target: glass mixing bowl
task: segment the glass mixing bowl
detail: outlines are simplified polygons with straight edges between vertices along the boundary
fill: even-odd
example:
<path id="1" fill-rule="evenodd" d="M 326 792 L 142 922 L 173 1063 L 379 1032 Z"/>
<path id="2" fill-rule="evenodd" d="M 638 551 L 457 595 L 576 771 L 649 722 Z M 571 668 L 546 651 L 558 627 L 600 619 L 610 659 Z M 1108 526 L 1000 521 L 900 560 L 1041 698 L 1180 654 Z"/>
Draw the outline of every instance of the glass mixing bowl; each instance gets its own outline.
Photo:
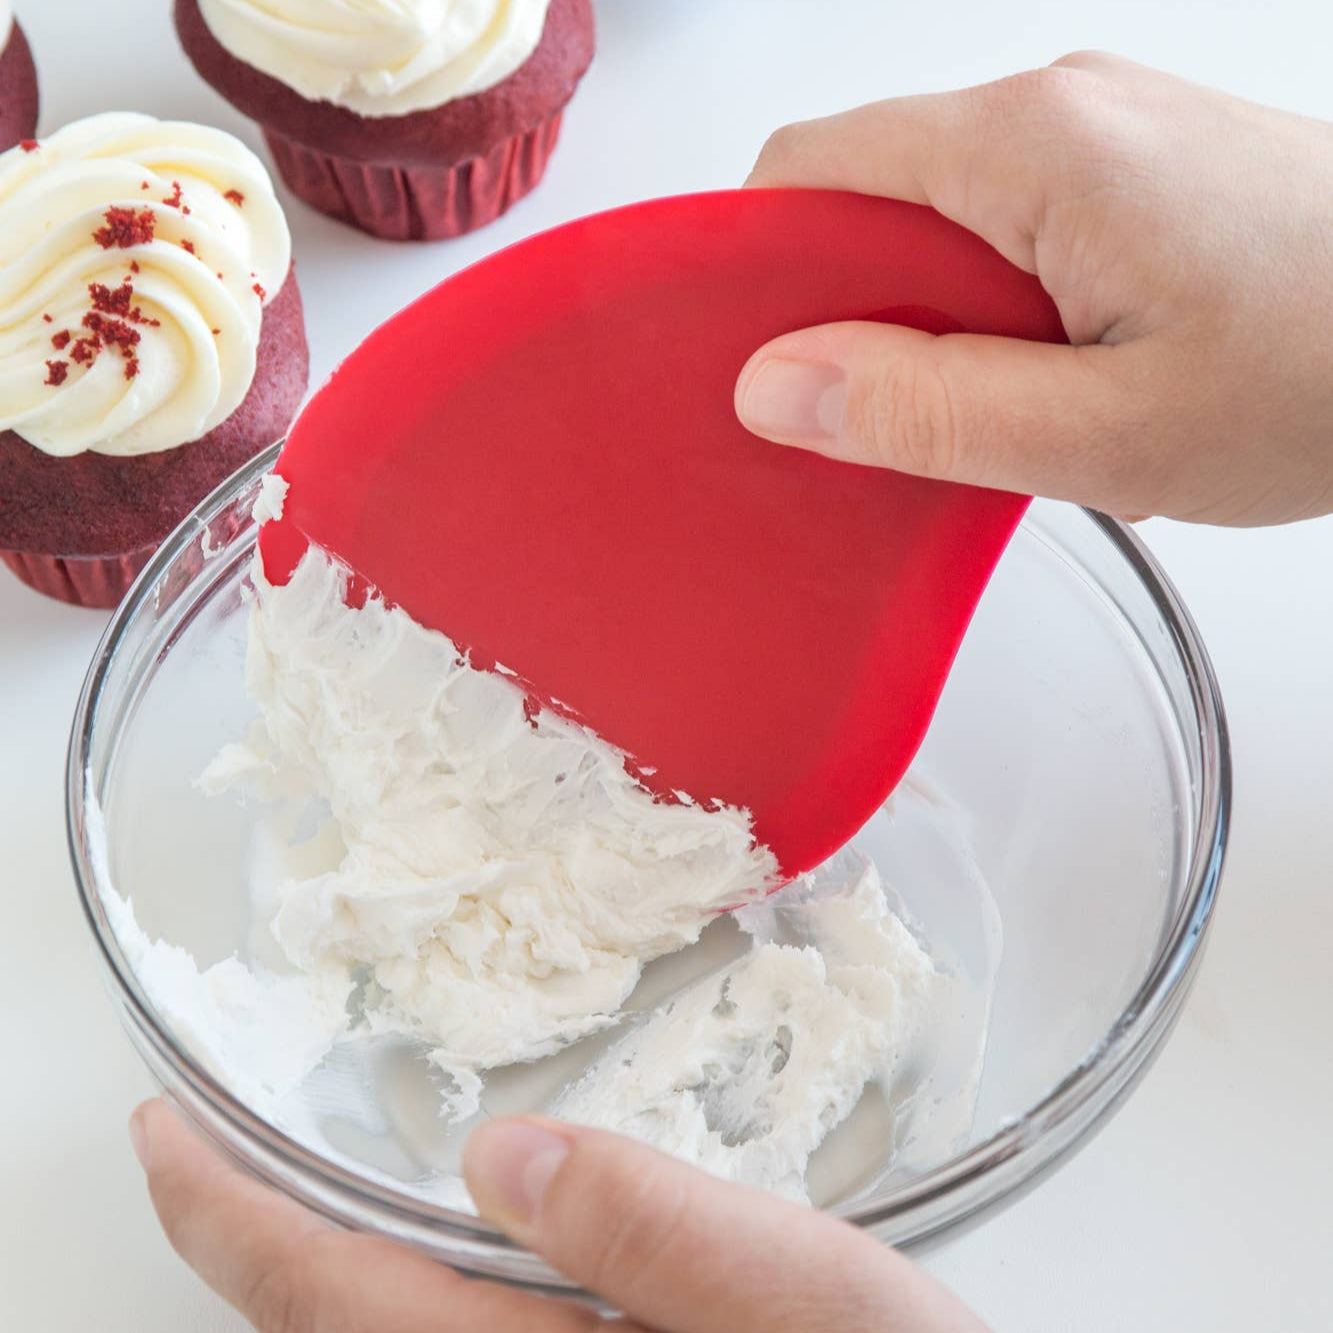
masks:
<path id="1" fill-rule="evenodd" d="M 823 1206 L 892 1243 L 916 1244 L 1015 1195 L 1083 1141 L 1135 1084 L 1175 1023 L 1201 954 L 1223 860 L 1229 809 L 1229 760 L 1223 711 L 1208 659 L 1186 610 L 1148 552 L 1122 524 L 1068 505 L 1035 503 L 986 591 L 917 764 L 967 814 L 972 852 L 997 904 L 1005 939 L 971 1132 L 946 1152 L 890 1159 L 889 1145 L 863 1128 L 815 1194 Z M 457 1145 L 430 1157 L 433 1116 L 421 1099 L 372 1125 L 329 1125 L 326 1148 L 276 1129 L 213 1079 L 137 978 L 106 912 L 111 888 L 130 898 L 146 932 L 188 947 L 204 966 L 247 947 L 255 810 L 238 800 L 204 796 L 195 780 L 220 746 L 242 735 L 255 713 L 242 683 L 245 613 L 241 592 L 256 533 L 249 514 L 273 449 L 221 486 L 165 543 L 113 618 L 89 674 L 75 718 L 68 770 L 68 831 L 77 883 L 125 1029 L 161 1085 L 212 1140 L 254 1174 L 336 1222 L 398 1239 L 463 1269 L 551 1289 L 565 1280 L 468 1213 L 465 1201 L 419 1187 L 423 1160 L 447 1177 Z M 957 957 L 979 950 L 975 905 L 952 897 L 928 820 L 869 827 L 867 843 L 931 941 L 943 936 Z M 334 1080 L 380 1093 L 411 1075 L 410 1061 L 388 1059 L 382 1067 L 334 1071 Z M 513 1093 L 490 1104 L 489 1111 L 513 1109 Z"/>

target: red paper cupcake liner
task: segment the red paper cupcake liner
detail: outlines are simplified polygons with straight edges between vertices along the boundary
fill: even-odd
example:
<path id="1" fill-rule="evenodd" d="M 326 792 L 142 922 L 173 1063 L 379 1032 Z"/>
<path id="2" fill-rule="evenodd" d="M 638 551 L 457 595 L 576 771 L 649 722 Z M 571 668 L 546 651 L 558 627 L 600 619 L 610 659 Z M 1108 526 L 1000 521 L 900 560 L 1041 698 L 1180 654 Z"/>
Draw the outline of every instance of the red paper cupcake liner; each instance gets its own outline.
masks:
<path id="1" fill-rule="evenodd" d="M 39 108 L 39 99 L 36 70 L 28 43 L 20 25 L 14 21 L 7 40 L 0 49 L 0 151 L 6 150 L 23 140 L 31 139 L 35 134 Z"/>
<path id="2" fill-rule="evenodd" d="M 111 609 L 118 604 L 156 549 L 156 545 L 151 544 L 125 554 L 112 556 L 60 556 L 18 551 L 0 551 L 0 559 L 20 580 L 40 593 L 71 604 L 90 608 Z"/>
<path id="3" fill-rule="evenodd" d="M 267 126 L 263 131 L 282 178 L 295 194 L 319 211 L 352 224 L 379 238 L 399 240 L 433 240 L 459 236 L 492 222 L 539 183 L 559 134 L 561 114 L 557 112 L 530 132 L 503 140 L 487 153 L 449 168 L 368 163 L 316 152 Z"/>

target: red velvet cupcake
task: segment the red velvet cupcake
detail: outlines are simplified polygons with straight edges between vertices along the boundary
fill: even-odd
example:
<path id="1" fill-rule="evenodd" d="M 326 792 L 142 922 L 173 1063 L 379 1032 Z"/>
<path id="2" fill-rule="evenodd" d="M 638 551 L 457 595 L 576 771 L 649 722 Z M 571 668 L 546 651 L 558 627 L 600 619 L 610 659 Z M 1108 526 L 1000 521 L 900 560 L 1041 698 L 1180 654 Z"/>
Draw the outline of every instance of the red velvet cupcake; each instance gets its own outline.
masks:
<path id="1" fill-rule="evenodd" d="M 539 182 L 558 134 L 562 112 L 594 55 L 591 0 L 375 0 L 356 6 L 318 0 L 175 0 L 175 21 L 183 46 L 200 74 L 233 104 L 260 123 L 284 180 L 296 194 L 319 210 L 382 238 L 420 240 L 458 236 L 492 221 Z"/>
<path id="2" fill-rule="evenodd" d="M 0 156 L 0 314 L 0 557 L 20 578 L 44 593 L 81 605 L 113 607 L 164 537 L 205 495 L 247 460 L 286 432 L 308 384 L 308 357 L 299 289 L 291 272 L 290 235 L 263 164 L 233 137 L 215 129 L 130 114 L 107 114 L 74 123 L 31 146 L 18 146 Z"/>
<path id="3" fill-rule="evenodd" d="M 38 90 L 35 66 L 28 44 L 22 30 L 13 18 L 10 0 L 0 0 L 0 152 L 34 136 L 38 116 Z"/>

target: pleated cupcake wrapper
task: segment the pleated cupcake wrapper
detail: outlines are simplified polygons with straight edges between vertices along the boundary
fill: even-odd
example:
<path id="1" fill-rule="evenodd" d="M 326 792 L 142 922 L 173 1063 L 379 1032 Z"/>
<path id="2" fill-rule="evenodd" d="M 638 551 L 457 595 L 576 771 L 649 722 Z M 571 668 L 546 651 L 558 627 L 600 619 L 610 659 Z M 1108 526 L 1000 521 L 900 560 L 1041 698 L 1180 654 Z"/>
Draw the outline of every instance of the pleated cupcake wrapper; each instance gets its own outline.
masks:
<path id="1" fill-rule="evenodd" d="M 24 583 L 47 596 L 75 605 L 109 610 L 118 604 L 156 549 L 154 543 L 124 554 L 111 556 L 60 556 L 18 551 L 0 551 L 0 559 Z"/>
<path id="2" fill-rule="evenodd" d="M 268 126 L 263 131 L 281 175 L 293 192 L 317 210 L 387 240 L 432 240 L 459 236 L 492 222 L 539 183 L 558 137 L 561 118 L 559 112 L 528 133 L 503 140 L 487 153 L 451 168 L 413 167 L 365 163 L 313 151 Z"/>
<path id="3" fill-rule="evenodd" d="M 117 606 L 161 543 L 153 542 L 121 554 L 101 556 L 58 556 L 24 551 L 0 550 L 0 560 L 24 583 L 45 595 L 76 605 L 106 609 Z M 159 606 L 170 605 L 201 572 L 209 560 L 225 550 L 250 524 L 249 511 L 234 507 L 214 516 L 177 554 L 155 591 Z"/>

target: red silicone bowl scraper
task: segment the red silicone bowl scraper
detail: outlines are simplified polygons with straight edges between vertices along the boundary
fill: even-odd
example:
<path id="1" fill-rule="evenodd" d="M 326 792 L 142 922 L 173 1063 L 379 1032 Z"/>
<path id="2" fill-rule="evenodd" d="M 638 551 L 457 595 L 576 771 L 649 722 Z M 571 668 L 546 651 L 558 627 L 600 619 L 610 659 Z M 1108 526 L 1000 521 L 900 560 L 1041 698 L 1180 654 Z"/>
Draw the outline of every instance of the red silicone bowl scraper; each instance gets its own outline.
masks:
<path id="1" fill-rule="evenodd" d="M 299 416 L 276 468 L 290 485 L 284 515 L 260 533 L 267 576 L 283 582 L 310 541 L 322 546 L 419 622 L 446 632 L 483 669 L 503 663 L 545 704 L 583 721 L 630 756 L 632 771 L 666 800 L 678 792 L 747 808 L 787 876 L 812 868 L 853 834 L 899 781 L 921 742 L 967 623 L 1028 498 L 832 461 L 753 438 L 733 415 L 733 384 L 748 355 L 773 335 L 831 320 L 883 318 L 937 332 L 966 331 L 1063 342 L 1059 317 L 1040 285 L 973 235 L 919 206 L 830 191 L 732 191 L 659 200 L 589 217 L 512 246 L 445 281 L 371 334 Z"/>

